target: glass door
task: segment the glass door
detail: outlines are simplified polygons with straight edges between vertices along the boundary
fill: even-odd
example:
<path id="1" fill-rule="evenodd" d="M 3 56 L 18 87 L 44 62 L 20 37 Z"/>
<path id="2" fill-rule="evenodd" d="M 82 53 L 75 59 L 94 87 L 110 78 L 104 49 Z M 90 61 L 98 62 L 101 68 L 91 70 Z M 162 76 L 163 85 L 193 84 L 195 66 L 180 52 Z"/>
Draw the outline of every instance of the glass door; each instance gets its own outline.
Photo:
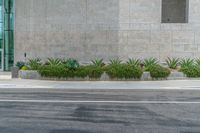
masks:
<path id="1" fill-rule="evenodd" d="M 0 51 L 0 71 L 3 71 L 3 52 L 1 48 Z"/>

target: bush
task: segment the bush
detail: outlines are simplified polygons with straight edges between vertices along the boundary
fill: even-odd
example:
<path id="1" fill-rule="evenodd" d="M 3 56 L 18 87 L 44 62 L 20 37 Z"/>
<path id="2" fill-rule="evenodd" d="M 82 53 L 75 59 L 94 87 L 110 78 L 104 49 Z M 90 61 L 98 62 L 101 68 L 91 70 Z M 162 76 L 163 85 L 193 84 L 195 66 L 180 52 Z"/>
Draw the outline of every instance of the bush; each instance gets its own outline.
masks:
<path id="1" fill-rule="evenodd" d="M 36 58 L 34 59 L 29 59 L 28 63 L 27 63 L 30 69 L 32 70 L 36 70 L 42 65 L 41 60 L 42 59 Z"/>
<path id="2" fill-rule="evenodd" d="M 22 69 L 23 66 L 25 66 L 25 62 L 21 61 L 19 61 L 16 63 L 16 67 L 19 67 L 17 68 Z"/>
<path id="3" fill-rule="evenodd" d="M 190 77 L 195 78 L 200 77 L 200 66 L 191 66 L 189 67 L 185 67 L 181 68 L 181 70 L 180 71 L 184 73 L 184 75 L 185 73 L 187 77 Z"/>
<path id="4" fill-rule="evenodd" d="M 170 70 L 167 68 L 163 67 L 159 65 L 155 65 L 153 66 L 152 66 L 149 68 L 151 77 L 154 78 L 167 78 L 170 74 Z"/>
<path id="5" fill-rule="evenodd" d="M 67 68 L 63 65 L 42 65 L 44 66 L 40 66 L 38 70 L 38 72 L 42 75 L 40 76 L 47 77 L 56 77 L 60 78 L 67 77 L 69 76 L 69 72 Z"/>
<path id="6" fill-rule="evenodd" d="M 23 70 L 29 70 L 29 67 L 25 66 L 24 66 L 20 69 Z"/>
<path id="7" fill-rule="evenodd" d="M 80 66 L 80 67 L 76 69 L 74 77 L 75 75 L 75 77 L 84 78 L 88 76 L 88 71 L 87 67 L 83 66 Z"/>
<path id="8" fill-rule="evenodd" d="M 128 65 L 126 64 L 115 64 L 107 66 L 106 72 L 109 76 L 111 78 L 122 78 L 120 79 L 124 78 L 128 79 L 135 78 L 137 79 L 141 78 L 141 77 L 143 73 L 142 69 L 140 67 Z"/>
<path id="9" fill-rule="evenodd" d="M 66 65 L 64 66 L 71 70 L 76 70 L 80 65 L 78 61 L 74 59 L 70 59 L 72 58 L 65 60 L 62 61 L 62 64 Z"/>
<path id="10" fill-rule="evenodd" d="M 97 79 L 101 77 L 101 76 L 104 72 L 103 68 L 101 66 L 89 65 L 90 66 L 85 66 L 85 71 L 89 73 L 88 74 L 89 78 L 96 78 Z"/>

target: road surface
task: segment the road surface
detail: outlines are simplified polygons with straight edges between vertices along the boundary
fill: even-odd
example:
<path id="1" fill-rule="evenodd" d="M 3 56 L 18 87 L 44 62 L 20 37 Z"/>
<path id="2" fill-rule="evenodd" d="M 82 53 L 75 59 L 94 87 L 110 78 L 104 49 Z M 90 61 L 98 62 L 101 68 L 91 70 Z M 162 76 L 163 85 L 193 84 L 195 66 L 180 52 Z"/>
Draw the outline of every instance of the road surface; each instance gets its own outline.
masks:
<path id="1" fill-rule="evenodd" d="M 98 89 L 83 89 L 85 90 L 77 89 L 33 89 L 19 89 L 6 89 L 0 88 L 0 132 L 3 133 L 200 133 L 200 91 L 196 89 L 194 90 L 155 90 L 135 89 L 131 90 L 121 89 L 116 90 Z"/>

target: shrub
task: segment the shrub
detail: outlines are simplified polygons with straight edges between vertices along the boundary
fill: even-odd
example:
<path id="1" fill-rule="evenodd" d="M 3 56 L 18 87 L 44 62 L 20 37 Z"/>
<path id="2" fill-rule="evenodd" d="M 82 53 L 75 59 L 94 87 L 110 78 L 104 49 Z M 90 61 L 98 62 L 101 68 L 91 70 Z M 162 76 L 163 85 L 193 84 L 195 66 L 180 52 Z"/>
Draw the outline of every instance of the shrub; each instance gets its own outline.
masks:
<path id="1" fill-rule="evenodd" d="M 46 64 L 46 65 L 57 66 L 62 64 L 60 59 L 56 58 L 48 58 L 48 60 Z"/>
<path id="2" fill-rule="evenodd" d="M 180 64 L 181 68 L 185 68 L 190 67 L 194 65 L 194 59 L 186 58 L 187 59 L 182 59 L 180 62 Z"/>
<path id="3" fill-rule="evenodd" d="M 158 65 L 158 60 L 155 58 L 148 58 L 150 59 L 145 59 L 143 63 L 145 68 L 145 71 L 149 71 L 149 69 L 150 67 Z"/>
<path id="4" fill-rule="evenodd" d="M 124 78 L 128 79 L 132 78 L 136 78 L 137 79 L 141 78 L 142 74 L 143 73 L 141 68 L 136 66 L 133 66 L 125 64 L 117 64 L 115 65 L 111 65 L 107 66 L 107 68 L 106 72 L 109 76 L 111 78 L 122 78 L 120 79 Z"/>
<path id="5" fill-rule="evenodd" d="M 96 78 L 97 79 L 101 77 L 101 76 L 104 72 L 103 68 L 99 66 L 91 65 L 87 66 L 85 66 L 85 71 L 89 73 L 88 74 L 89 78 Z"/>
<path id="6" fill-rule="evenodd" d="M 130 59 L 126 62 L 128 65 L 135 66 L 140 66 L 142 63 L 143 62 L 139 59 L 132 59 L 128 58 Z"/>
<path id="7" fill-rule="evenodd" d="M 69 58 L 71 59 L 64 60 L 63 59 L 62 64 L 64 64 L 67 68 L 71 70 L 75 70 L 80 66 L 79 62 L 75 59 Z"/>
<path id="8" fill-rule="evenodd" d="M 69 72 L 67 68 L 63 65 L 42 65 L 44 66 L 40 66 L 38 70 L 38 72 L 42 75 L 40 76 L 47 77 L 57 77 L 59 78 L 64 77 L 68 77 L 69 73 L 67 72 Z"/>
<path id="9" fill-rule="evenodd" d="M 188 66 L 190 67 L 185 67 L 181 68 L 181 70 L 180 71 L 184 73 L 184 75 L 185 73 L 187 77 L 191 77 L 195 78 L 200 77 L 200 66 Z"/>
<path id="10" fill-rule="evenodd" d="M 105 62 L 104 64 L 103 59 L 94 59 L 96 60 L 92 60 L 92 64 L 95 66 L 101 67 L 105 66 Z"/>
<path id="11" fill-rule="evenodd" d="M 40 66 L 42 65 L 41 60 L 42 59 L 36 58 L 34 59 L 29 59 L 28 63 L 27 63 L 30 69 L 33 70 L 37 70 L 39 67 Z"/>
<path id="12" fill-rule="evenodd" d="M 17 66 L 20 70 L 23 66 L 25 66 L 26 63 L 22 61 L 18 61 L 16 64 L 16 68 Z"/>
<path id="13" fill-rule="evenodd" d="M 152 66 L 149 68 L 151 77 L 154 78 L 167 78 L 170 74 L 170 70 L 167 68 L 163 67 L 159 65 L 155 65 L 153 66 Z"/>
<path id="14" fill-rule="evenodd" d="M 166 62 L 169 68 L 174 69 L 176 69 L 179 63 L 179 58 L 169 58 L 169 56 L 166 60 Z"/>
<path id="15" fill-rule="evenodd" d="M 83 66 L 80 66 L 80 67 L 76 69 L 74 77 L 75 75 L 75 77 L 84 78 L 88 76 L 88 71 L 87 67 Z"/>
<path id="16" fill-rule="evenodd" d="M 23 70 L 29 70 L 29 67 L 28 66 L 24 66 L 20 69 Z"/>

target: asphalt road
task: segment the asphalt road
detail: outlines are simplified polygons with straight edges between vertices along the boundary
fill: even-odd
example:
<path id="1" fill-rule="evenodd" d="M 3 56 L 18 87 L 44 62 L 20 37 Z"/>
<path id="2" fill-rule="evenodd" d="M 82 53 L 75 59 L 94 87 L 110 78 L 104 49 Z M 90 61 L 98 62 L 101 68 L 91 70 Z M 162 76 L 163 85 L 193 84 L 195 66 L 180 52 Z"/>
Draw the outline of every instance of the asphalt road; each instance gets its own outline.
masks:
<path id="1" fill-rule="evenodd" d="M 0 89 L 0 133 L 200 133 L 200 91 L 196 90 L 102 90 L 77 90 L 55 89 Z"/>

